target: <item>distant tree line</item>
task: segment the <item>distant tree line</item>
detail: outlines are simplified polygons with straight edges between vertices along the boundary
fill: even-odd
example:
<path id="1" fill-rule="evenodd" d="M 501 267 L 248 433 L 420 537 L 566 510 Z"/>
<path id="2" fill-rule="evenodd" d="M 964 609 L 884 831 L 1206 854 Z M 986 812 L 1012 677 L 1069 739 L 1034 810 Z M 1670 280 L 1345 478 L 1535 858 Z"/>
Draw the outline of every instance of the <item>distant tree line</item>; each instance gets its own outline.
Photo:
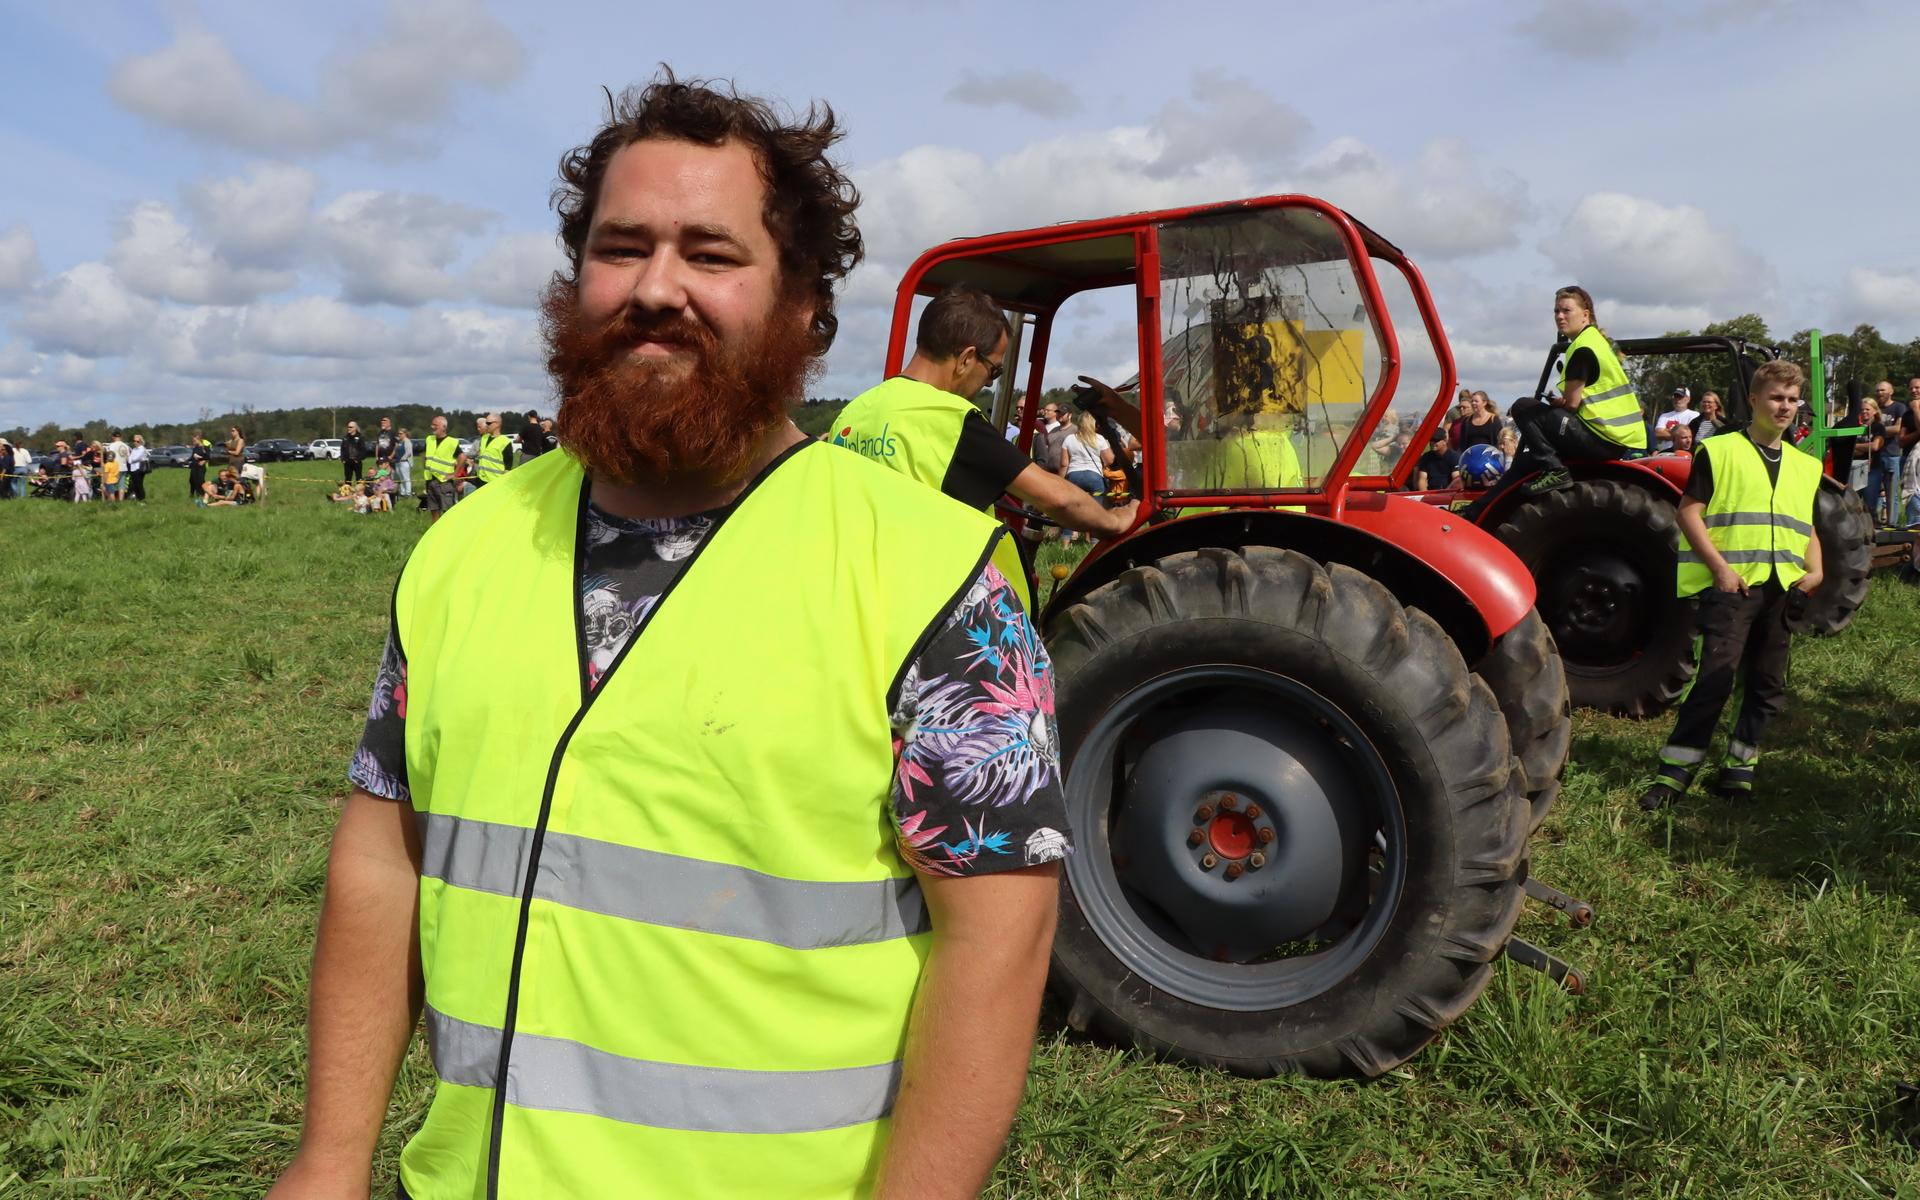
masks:
<path id="1" fill-rule="evenodd" d="M 1822 332 L 1821 353 L 1832 406 L 1844 403 L 1849 381 L 1858 380 L 1862 393 L 1870 395 L 1874 385 L 1884 379 L 1894 382 L 1896 395 L 1904 400 L 1907 380 L 1920 376 L 1920 337 L 1903 344 L 1890 340 L 1871 324 L 1859 324 L 1850 333 Z M 1631 361 L 1631 372 L 1642 399 L 1662 404 L 1676 386 L 1689 387 L 1696 399 L 1708 389 L 1725 396 L 1731 388 L 1732 363 L 1714 355 L 1645 356 Z M 1782 341 L 1772 336 L 1764 319 L 1750 313 L 1704 326 L 1701 334 L 1727 336 L 1778 347 L 1788 359 L 1809 370 L 1810 330 L 1799 331 Z M 1691 330 L 1679 330 L 1663 336 L 1692 336 Z"/>

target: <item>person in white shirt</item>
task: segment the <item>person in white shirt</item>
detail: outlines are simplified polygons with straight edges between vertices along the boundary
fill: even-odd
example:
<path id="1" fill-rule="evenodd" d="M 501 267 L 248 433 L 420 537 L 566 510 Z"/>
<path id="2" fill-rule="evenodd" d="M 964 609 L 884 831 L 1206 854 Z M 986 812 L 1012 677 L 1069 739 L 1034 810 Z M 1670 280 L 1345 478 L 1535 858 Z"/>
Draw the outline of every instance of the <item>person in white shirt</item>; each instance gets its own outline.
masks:
<path id="1" fill-rule="evenodd" d="M 1060 444 L 1058 469 L 1068 481 L 1098 499 L 1104 496 L 1107 487 L 1104 471 L 1113 464 L 1113 452 L 1109 441 L 1097 431 L 1096 422 L 1092 412 L 1080 411 Z M 1064 530 L 1063 541 L 1070 542 L 1075 538 L 1072 530 Z"/>
<path id="2" fill-rule="evenodd" d="M 136 434 L 126 456 L 124 478 L 127 488 L 125 497 L 129 500 L 145 502 L 144 485 L 145 476 L 150 468 L 151 452 L 144 442 L 143 435 Z"/>
<path id="3" fill-rule="evenodd" d="M 1673 408 L 1656 418 L 1653 429 L 1657 449 L 1671 448 L 1670 428 L 1676 421 L 1690 425 L 1697 415 L 1692 409 L 1690 389 L 1681 385 L 1673 390 Z"/>

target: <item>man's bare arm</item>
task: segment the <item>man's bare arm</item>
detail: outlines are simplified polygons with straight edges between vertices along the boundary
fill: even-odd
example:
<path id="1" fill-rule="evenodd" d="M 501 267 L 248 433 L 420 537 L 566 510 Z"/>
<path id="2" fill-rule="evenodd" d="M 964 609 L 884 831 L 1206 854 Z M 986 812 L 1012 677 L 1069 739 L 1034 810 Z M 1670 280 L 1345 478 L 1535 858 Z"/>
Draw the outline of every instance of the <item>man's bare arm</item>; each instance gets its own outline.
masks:
<path id="1" fill-rule="evenodd" d="M 901 1088 L 894 1107 L 892 1134 L 880 1172 L 875 1200 L 970 1200 L 978 1196 L 1000 1155 L 1027 1076 L 1056 917 L 1059 867 L 1050 865 L 969 878 L 920 877 L 933 926 L 932 948 L 910 1020 Z"/>
<path id="2" fill-rule="evenodd" d="M 1106 509 L 1088 493 L 1076 485 L 1036 464 L 1031 464 L 1020 471 L 1007 490 L 1023 503 L 1037 509 L 1064 528 L 1105 536 L 1119 536 L 1131 527 L 1136 516 L 1138 501 L 1116 508 Z"/>
<path id="3" fill-rule="evenodd" d="M 294 1159 L 268 1196 L 274 1200 L 368 1196 L 373 1156 L 397 1072 L 420 1013 L 423 990 L 417 933 L 420 848 L 413 807 L 355 789 L 347 800 L 334 834 L 313 963 L 309 1017 L 309 1062 L 307 1102 L 300 1145 Z"/>

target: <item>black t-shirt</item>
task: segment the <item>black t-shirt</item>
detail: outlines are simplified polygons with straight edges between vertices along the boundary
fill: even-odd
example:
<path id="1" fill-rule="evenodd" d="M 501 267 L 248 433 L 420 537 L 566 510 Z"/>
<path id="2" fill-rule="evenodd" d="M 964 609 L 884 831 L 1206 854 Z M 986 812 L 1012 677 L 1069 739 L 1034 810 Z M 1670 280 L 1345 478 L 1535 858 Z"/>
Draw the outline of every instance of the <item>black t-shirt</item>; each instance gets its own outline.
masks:
<path id="1" fill-rule="evenodd" d="M 537 456 L 546 450 L 546 435 L 537 421 L 524 423 L 520 436 L 523 458 L 529 459 Z"/>
<path id="2" fill-rule="evenodd" d="M 210 456 L 210 447 L 204 443 L 195 443 L 190 448 L 190 464 L 192 470 L 204 470 Z"/>
<path id="3" fill-rule="evenodd" d="M 1503 424 L 1497 416 L 1489 418 L 1483 425 L 1476 426 L 1470 419 L 1461 422 L 1459 449 L 1463 451 L 1467 448 L 1478 444 L 1497 445 Z"/>
<path id="4" fill-rule="evenodd" d="M 1597 380 L 1599 371 L 1597 357 L 1590 347 L 1581 347 L 1573 352 L 1566 362 L 1564 374 L 1565 385 L 1570 385 L 1576 382 L 1588 386 Z"/>
<path id="5" fill-rule="evenodd" d="M 1032 464 L 1032 460 L 993 428 L 983 415 L 976 411 L 967 413 L 941 488 L 943 493 L 972 508 L 985 509 L 997 500 L 1020 473 Z"/>
<path id="6" fill-rule="evenodd" d="M 1450 482 L 1454 466 L 1454 459 L 1452 455 L 1442 452 L 1429 451 L 1422 454 L 1416 465 L 1416 477 L 1413 483 L 1418 484 L 1418 473 L 1426 473 L 1426 487 L 1430 489 L 1443 488 Z"/>
<path id="7" fill-rule="evenodd" d="M 375 441 L 377 461 L 390 461 L 394 451 L 396 436 L 391 430 L 383 430 L 377 433 Z"/>
<path id="8" fill-rule="evenodd" d="M 1688 482 L 1684 492 L 1684 497 L 1709 502 L 1713 491 L 1713 483 L 1711 462 L 1707 454 L 1697 451 L 1692 456 L 1692 462 Z M 1770 452 L 1755 445 L 1768 471 L 1770 485 L 1777 485 L 1781 455 L 1787 446 L 1784 441 L 1777 452 Z"/>

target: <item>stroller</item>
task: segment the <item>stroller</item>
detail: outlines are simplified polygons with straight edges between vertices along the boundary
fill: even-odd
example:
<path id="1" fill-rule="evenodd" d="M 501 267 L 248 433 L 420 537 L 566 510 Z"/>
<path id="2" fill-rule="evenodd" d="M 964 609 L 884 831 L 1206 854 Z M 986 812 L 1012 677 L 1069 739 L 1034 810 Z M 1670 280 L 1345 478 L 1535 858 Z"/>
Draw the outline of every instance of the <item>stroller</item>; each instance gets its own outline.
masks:
<path id="1" fill-rule="evenodd" d="M 29 498 L 43 498 L 70 502 L 73 497 L 74 485 L 70 474 L 65 472 L 56 473 L 38 472 L 29 479 Z"/>

